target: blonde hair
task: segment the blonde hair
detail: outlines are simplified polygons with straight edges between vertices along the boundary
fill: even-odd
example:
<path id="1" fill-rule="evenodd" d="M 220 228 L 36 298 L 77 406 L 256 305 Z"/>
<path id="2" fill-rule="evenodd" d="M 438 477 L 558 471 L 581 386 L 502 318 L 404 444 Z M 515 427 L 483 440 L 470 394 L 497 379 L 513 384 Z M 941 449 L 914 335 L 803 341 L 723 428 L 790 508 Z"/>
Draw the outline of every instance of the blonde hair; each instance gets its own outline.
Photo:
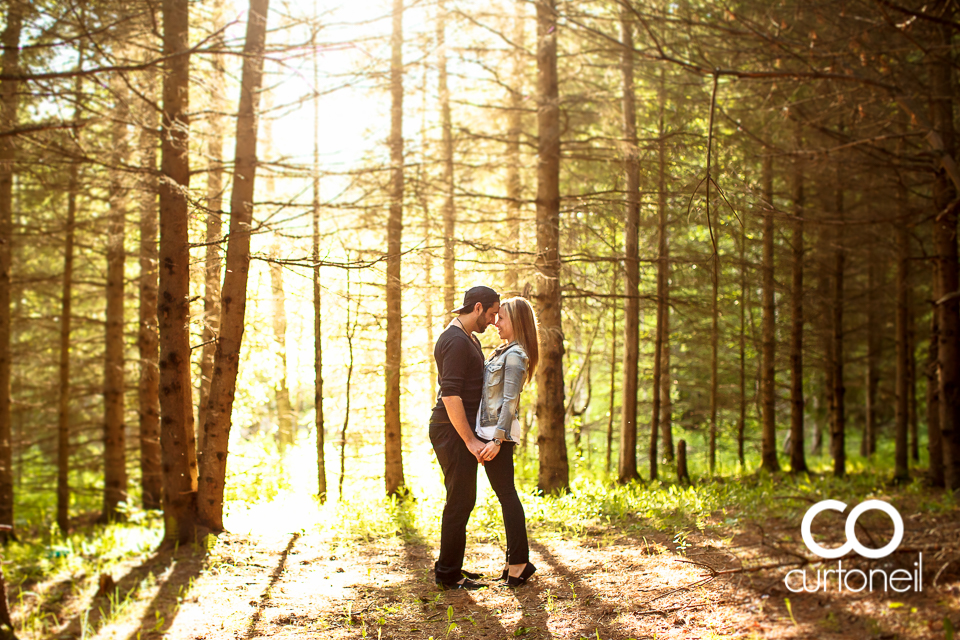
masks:
<path id="1" fill-rule="evenodd" d="M 528 365 L 526 375 L 526 382 L 532 380 L 537 368 L 539 357 L 539 339 L 538 324 L 535 312 L 528 300 L 522 297 L 513 297 L 501 302 L 499 313 L 506 313 L 513 330 L 515 341 L 523 348 L 528 357 Z"/>

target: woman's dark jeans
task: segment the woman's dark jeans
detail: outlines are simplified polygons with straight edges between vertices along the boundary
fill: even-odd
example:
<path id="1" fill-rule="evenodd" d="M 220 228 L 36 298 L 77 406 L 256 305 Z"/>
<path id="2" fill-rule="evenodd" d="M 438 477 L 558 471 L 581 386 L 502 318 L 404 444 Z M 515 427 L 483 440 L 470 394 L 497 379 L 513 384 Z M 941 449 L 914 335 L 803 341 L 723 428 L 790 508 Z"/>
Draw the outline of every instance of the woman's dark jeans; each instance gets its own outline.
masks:
<path id="1" fill-rule="evenodd" d="M 431 423 L 429 429 L 430 439 L 443 472 L 446 491 L 446 500 L 442 516 L 440 553 L 435 565 L 435 578 L 437 582 L 451 583 L 460 581 L 466 541 L 466 526 L 476 500 L 477 461 L 452 425 Z M 515 445 L 511 443 L 504 443 L 496 457 L 484 465 L 487 476 L 501 504 L 507 539 L 507 564 L 521 564 L 527 562 L 529 553 L 525 525 L 525 517 L 514 483 L 513 449 Z"/>
<path id="2" fill-rule="evenodd" d="M 515 486 L 514 473 L 514 455 L 515 443 L 503 442 L 501 449 L 494 459 L 485 463 L 484 468 L 489 481 L 498 498 L 501 506 L 505 529 L 507 546 L 506 551 L 507 564 L 523 564 L 529 561 L 529 550 L 525 524 L 525 514 Z"/>

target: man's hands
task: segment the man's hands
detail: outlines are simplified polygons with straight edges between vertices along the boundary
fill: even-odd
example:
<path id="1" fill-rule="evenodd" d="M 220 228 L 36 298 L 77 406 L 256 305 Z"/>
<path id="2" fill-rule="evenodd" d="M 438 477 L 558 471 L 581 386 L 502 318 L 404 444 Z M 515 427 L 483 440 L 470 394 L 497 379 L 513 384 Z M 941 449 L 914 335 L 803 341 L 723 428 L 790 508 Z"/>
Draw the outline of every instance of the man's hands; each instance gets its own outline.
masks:
<path id="1" fill-rule="evenodd" d="M 485 444 L 477 439 L 473 430 L 467 420 L 461 397 L 455 396 L 441 397 L 452 424 L 466 445 L 468 449 L 477 459 L 478 463 L 482 465 L 484 461 L 481 457 L 481 452 Z"/>
<path id="2" fill-rule="evenodd" d="M 478 439 L 468 423 L 461 398 L 456 396 L 442 397 L 442 400 L 452 423 L 458 433 L 464 441 L 470 453 L 474 455 L 480 465 L 495 458 L 500 447 L 493 442 L 485 443 Z"/>
<path id="3" fill-rule="evenodd" d="M 476 438 L 473 438 L 466 443 L 468 449 L 476 458 L 479 464 L 483 465 L 485 461 L 485 457 L 486 448 L 483 442 Z"/>

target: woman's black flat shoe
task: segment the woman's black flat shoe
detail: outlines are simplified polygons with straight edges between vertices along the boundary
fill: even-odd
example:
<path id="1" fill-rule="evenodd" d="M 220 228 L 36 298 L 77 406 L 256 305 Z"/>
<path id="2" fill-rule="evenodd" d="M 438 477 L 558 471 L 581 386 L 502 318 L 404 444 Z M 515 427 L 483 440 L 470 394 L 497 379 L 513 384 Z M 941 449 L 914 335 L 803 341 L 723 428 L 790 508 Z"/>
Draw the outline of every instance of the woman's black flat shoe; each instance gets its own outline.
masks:
<path id="1" fill-rule="evenodd" d="M 502 573 L 496 580 L 500 582 L 505 582 L 507 581 L 509 577 L 509 573 L 507 568 L 503 569 Z"/>
<path id="2" fill-rule="evenodd" d="M 517 587 L 525 584 L 530 577 L 536 572 L 536 568 L 532 563 L 528 562 L 520 576 L 516 577 L 510 576 L 508 574 L 507 586 L 512 587 Z"/>

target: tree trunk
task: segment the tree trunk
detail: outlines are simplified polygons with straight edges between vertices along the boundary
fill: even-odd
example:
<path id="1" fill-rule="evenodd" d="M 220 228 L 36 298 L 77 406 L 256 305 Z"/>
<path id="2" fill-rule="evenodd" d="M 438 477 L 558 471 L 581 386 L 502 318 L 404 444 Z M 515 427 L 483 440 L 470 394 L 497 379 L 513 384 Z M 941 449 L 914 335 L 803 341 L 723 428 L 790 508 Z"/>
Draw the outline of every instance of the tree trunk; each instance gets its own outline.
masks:
<path id="1" fill-rule="evenodd" d="M 665 184 L 665 144 L 664 137 L 665 101 L 664 72 L 661 68 L 659 99 L 658 138 L 658 241 L 656 334 L 654 347 L 653 400 L 651 428 L 651 443 L 650 452 L 652 457 L 657 455 L 657 444 L 656 431 L 660 430 L 662 434 L 664 454 L 667 460 L 673 460 L 672 441 L 671 434 L 663 429 L 661 422 L 663 402 L 663 380 L 670 377 L 669 370 L 664 368 L 664 356 L 667 332 L 668 312 L 668 261 L 667 218 Z M 668 384 L 666 394 L 670 394 Z"/>
<path id="2" fill-rule="evenodd" d="M 455 292 L 456 288 L 455 235 L 456 214 L 454 196 L 454 169 L 452 123 L 447 67 L 447 53 L 445 41 L 445 26 L 447 15 L 445 0 L 439 0 L 437 37 L 438 45 L 439 97 L 440 101 L 442 138 L 441 147 L 442 176 L 441 180 L 443 196 L 442 216 L 444 225 L 444 301 L 446 313 L 455 308 Z M 399 23 L 395 24 L 397 42 L 402 43 Z M 403 64 L 399 54 L 395 54 L 397 64 Z M 402 6 L 395 3 L 395 11 L 402 11 Z M 399 74 L 395 81 L 402 84 L 402 78 Z M 402 109 L 401 104 L 396 103 L 394 109 Z M 402 140 L 402 133 L 396 133 L 397 139 Z"/>
<path id="3" fill-rule="evenodd" d="M 745 348 L 746 344 L 745 327 L 747 300 L 746 272 L 747 268 L 745 255 L 746 235 L 745 226 L 741 224 L 740 243 L 740 301 L 739 358 L 740 371 L 739 390 L 738 450 L 738 457 L 741 470 L 746 469 L 744 448 L 746 407 L 746 389 Z"/>
<path id="4" fill-rule="evenodd" d="M 559 180 L 560 158 L 560 111 L 557 66 L 557 13 L 555 0 L 537 0 L 538 132 L 538 180 L 536 204 L 537 234 L 537 257 L 535 265 L 540 275 L 537 294 L 541 342 L 540 364 L 537 374 L 537 411 L 539 463 L 538 487 L 542 492 L 552 494 L 569 487 L 568 457 L 565 445 L 562 304 L 560 281 L 560 201 Z"/>
<path id="5" fill-rule="evenodd" d="M 16 137 L 5 136 L 0 139 L 0 524 L 14 525 L 14 492 L 13 488 L 11 410 L 11 282 L 13 225 L 13 177 L 16 158 Z M 3 72 L 7 77 L 20 74 L 20 40 L 24 7 L 20 0 L 10 0 L 7 4 L 6 26 L 1 37 L 3 46 L 2 63 Z M 20 81 L 7 79 L 0 82 L 0 125 L 7 132 L 17 127 L 20 89 Z M 15 539 L 15 528 L 0 530 L 0 543 Z"/>
<path id="6" fill-rule="evenodd" d="M 271 262 L 270 269 L 273 308 L 272 313 L 272 322 L 275 342 L 274 351 L 278 356 L 280 361 L 280 373 L 278 385 L 275 389 L 275 396 L 278 414 L 278 443 L 281 453 L 285 452 L 287 448 L 293 446 L 295 442 L 294 422 L 287 380 L 286 334 L 287 323 L 285 308 L 285 295 L 283 283 L 283 266 L 275 262 Z"/>
<path id="7" fill-rule="evenodd" d="M 907 443 L 908 427 L 908 330 L 908 316 L 909 242 L 908 228 L 905 221 L 898 221 L 895 231 L 898 251 L 896 290 L 897 303 L 896 312 L 896 400 L 895 461 L 894 481 L 901 482 L 908 480 L 909 476 Z M 871 431 L 868 412 L 868 433 Z M 904 197 L 902 185 L 899 196 Z M 871 403 L 868 399 L 868 411 Z M 904 210 L 901 202 L 901 212 Z"/>
<path id="8" fill-rule="evenodd" d="M 708 126 L 705 191 L 705 212 L 712 244 L 712 266 L 711 270 L 712 290 L 711 321 L 711 371 L 710 394 L 709 457 L 709 468 L 711 475 L 715 473 L 716 465 L 717 436 L 718 426 L 719 350 L 719 293 L 720 263 L 717 234 L 720 228 L 714 229 L 711 220 L 711 211 L 712 151 L 714 114 L 715 110 L 718 76 L 714 75 L 713 87 Z"/>
<path id="9" fill-rule="evenodd" d="M 624 169 L 626 185 L 625 268 L 624 337 L 622 400 L 621 407 L 621 445 L 618 472 L 619 482 L 626 483 L 638 478 L 637 461 L 638 434 L 637 429 L 638 362 L 639 358 L 639 213 L 640 198 L 638 145 L 636 123 L 636 109 L 633 74 L 634 68 L 634 57 L 632 27 L 629 9 L 621 8 L 621 32 L 623 44 L 621 63 L 623 93 L 622 104 Z M 656 434 L 651 429 L 650 458 L 651 479 L 657 477 L 656 443 Z"/>
<path id="10" fill-rule="evenodd" d="M 611 344 L 610 367 L 611 372 L 608 420 L 606 438 L 606 449 L 605 470 L 609 473 L 612 462 L 612 452 L 614 416 L 616 388 L 617 338 L 617 305 L 616 300 L 618 292 L 618 279 L 619 267 L 615 266 L 613 270 L 612 282 L 611 327 Z M 614 246 L 616 246 L 616 234 L 614 230 Z"/>
<path id="11" fill-rule="evenodd" d="M 770 472 L 780 471 L 777 455 L 776 426 L 776 371 L 775 367 L 776 335 L 775 270 L 774 261 L 775 235 L 773 192 L 773 175 L 772 156 L 764 154 L 762 167 L 763 206 L 762 303 L 762 372 L 761 376 L 762 412 L 761 468 Z M 806 471 L 803 443 L 802 420 L 796 433 L 791 424 L 791 472 L 798 473 Z M 802 170 L 798 159 L 794 159 L 794 214 L 798 219 L 802 217 Z"/>
<path id="12" fill-rule="evenodd" d="M 338 500 L 342 502 L 343 498 L 343 487 L 345 476 L 345 457 L 346 437 L 349 424 L 351 400 L 351 387 L 354 368 L 354 351 L 353 342 L 359 314 L 359 300 L 352 324 L 350 314 L 350 305 L 351 301 L 349 288 L 350 282 L 350 275 L 348 270 L 347 277 L 345 301 L 346 299 L 346 310 L 345 333 L 347 341 L 348 355 L 345 389 L 344 395 L 345 403 L 344 419 L 340 435 L 340 454 L 339 458 L 340 468 L 338 483 Z"/>
<path id="13" fill-rule="evenodd" d="M 69 172 L 67 217 L 64 228 L 65 234 L 61 305 L 58 414 L 57 481 L 57 524 L 64 535 L 69 532 L 69 508 L 70 496 L 69 479 L 70 457 L 70 340 L 72 320 L 72 290 L 76 209 L 78 189 L 79 162 L 71 160 Z"/>
<path id="14" fill-rule="evenodd" d="M 508 239 L 508 246 L 511 251 L 520 250 L 520 220 L 522 208 L 522 181 L 520 172 L 521 162 L 521 143 L 523 104 L 525 41 L 525 0 L 515 0 L 514 30 L 512 36 L 515 49 L 512 56 L 512 85 L 509 89 L 508 125 L 507 138 L 507 178 L 506 182 Z M 519 255 L 509 255 L 507 259 L 504 287 L 506 295 L 515 295 L 520 293 L 519 274 Z"/>
<path id="15" fill-rule="evenodd" d="M 220 112 L 227 110 L 225 98 L 215 90 L 212 96 L 212 111 L 208 152 L 211 164 L 207 176 L 206 194 L 208 211 L 205 216 L 204 304 L 201 341 L 199 403 L 198 404 L 199 457 L 202 458 L 206 445 L 203 438 L 203 426 L 205 422 L 216 349 L 216 340 L 219 333 L 221 312 L 220 303 L 221 260 L 220 245 L 222 238 L 224 180 L 223 145 L 227 124 L 226 119 Z M 221 56 L 215 54 L 212 59 L 213 69 L 212 86 L 218 88 L 226 85 L 226 72 Z M 224 27 L 222 15 L 218 15 L 213 27 L 220 29 Z M 218 43 L 223 44 L 221 36 Z"/>
<path id="16" fill-rule="evenodd" d="M 868 265 L 868 273 L 866 339 L 866 398 L 864 432 L 861 444 L 861 456 L 871 456 L 875 451 L 876 415 L 876 398 L 879 379 L 877 367 L 877 330 L 875 294 L 876 288 L 875 259 L 873 247 L 873 239 L 870 237 L 867 257 Z M 905 223 L 897 224 L 897 235 L 901 232 L 906 233 Z M 901 319 L 898 306 L 897 322 Z M 900 267 L 905 266 L 901 256 Z M 898 302 L 899 298 L 899 272 L 898 274 Z M 901 212 L 905 211 L 901 205 Z"/>
<path id="17" fill-rule="evenodd" d="M 836 370 L 833 334 L 833 315 L 830 306 L 833 298 L 831 273 L 833 266 L 830 261 L 833 255 L 829 248 L 833 242 L 830 236 L 831 229 L 825 225 L 820 225 L 815 261 L 818 267 L 818 281 L 817 288 L 820 311 L 818 322 L 818 328 L 822 339 L 824 356 L 823 361 L 825 420 L 827 433 L 832 442 L 834 412 L 834 399 L 835 387 L 834 378 Z M 828 453 L 833 456 L 832 443 L 828 447 Z"/>
<path id="18" fill-rule="evenodd" d="M 103 394 L 104 398 L 104 491 L 101 521 L 109 522 L 123 517 L 117 506 L 127 500 L 126 450 L 124 356 L 125 343 L 124 336 L 125 237 L 127 193 L 123 174 L 113 170 L 108 196 L 109 214 L 106 247 L 106 320 Z M 112 82 L 117 101 L 115 109 L 111 146 L 114 166 L 121 166 L 127 162 L 129 151 L 126 131 L 129 109 L 125 101 L 125 86 L 120 82 Z"/>
<path id="19" fill-rule="evenodd" d="M 831 452 L 834 462 L 834 476 L 844 477 L 846 456 L 845 445 L 845 400 L 843 334 L 844 277 L 845 265 L 844 230 L 844 192 L 838 166 L 836 201 L 836 210 L 839 222 L 836 233 L 836 245 L 834 257 L 834 268 L 832 306 L 832 322 L 833 360 L 834 365 L 833 418 L 831 422 Z"/>
<path id="20" fill-rule="evenodd" d="M 197 504 L 201 523 L 215 531 L 222 531 L 223 496 L 229 435 L 245 320 L 246 293 L 250 256 L 250 241 L 257 161 L 257 131 L 269 0 L 251 0 L 248 14 L 236 134 L 235 163 L 231 195 L 229 238 L 226 257 L 226 269 L 221 296 L 221 325 L 215 358 L 214 371 L 203 432 L 206 446 L 200 471 L 200 484 Z"/>
<path id="21" fill-rule="evenodd" d="M 191 541 L 196 538 L 196 499 L 197 483 L 196 446 L 193 418 L 189 331 L 189 248 L 187 191 L 189 187 L 189 54 L 189 3 L 185 0 L 163 0 L 163 54 L 166 59 L 163 86 L 163 97 L 160 198 L 160 225 L 158 315 L 160 353 L 159 370 L 164 517 L 165 521 L 164 544 L 169 545 Z"/>
<path id="22" fill-rule="evenodd" d="M 72 327 L 72 292 L 76 214 L 79 189 L 79 160 L 71 159 L 69 166 L 67 216 L 64 228 L 64 265 L 62 281 L 60 328 L 59 377 L 58 393 L 57 500 L 57 523 L 63 535 L 69 532 L 69 508 L 70 496 L 69 479 L 70 457 L 70 398 L 71 394 L 70 377 L 70 339 Z M 81 114 L 82 74 L 75 79 L 74 97 L 75 101 L 74 122 L 80 121 Z M 78 71 L 83 67 L 83 48 L 78 45 Z M 72 133 L 74 140 L 78 140 L 79 127 L 74 127 Z"/>
<path id="23" fill-rule="evenodd" d="M 930 334 L 928 348 L 928 354 L 924 372 L 926 379 L 926 413 L 927 423 L 929 464 L 928 481 L 932 487 L 945 487 L 944 455 L 942 437 L 940 427 L 939 386 L 938 366 L 939 328 L 939 319 L 940 315 L 935 304 L 930 317 Z M 940 294 L 938 268 L 935 260 L 931 265 L 933 301 L 939 300 Z"/>
<path id="24" fill-rule="evenodd" d="M 318 484 L 318 496 L 321 503 L 325 503 L 328 491 L 327 486 L 325 462 L 325 425 L 323 407 L 322 344 L 322 314 L 320 278 L 320 191 L 319 133 L 320 129 L 319 104 L 319 96 L 314 96 L 314 137 L 312 187 L 312 257 L 314 264 L 312 272 L 314 318 L 314 357 L 315 391 L 314 395 Z M 316 32 L 313 33 L 313 59 L 314 87 L 319 86 L 319 52 L 317 48 Z M 318 1 L 314 1 L 314 18 L 318 19 Z"/>
<path id="25" fill-rule="evenodd" d="M 795 169 L 793 224 L 793 231 L 791 240 L 792 252 L 791 319 L 790 346 L 791 388 L 790 394 L 791 406 L 791 468 L 794 473 L 807 471 L 803 446 L 804 418 L 803 363 L 804 292 L 803 288 L 804 246 L 804 207 L 803 176 L 801 167 L 796 164 Z M 801 138 L 798 124 L 797 137 L 797 147 L 799 150 Z M 770 385 L 774 384 L 771 376 Z"/>
<path id="26" fill-rule="evenodd" d="M 667 227 L 666 148 L 665 114 L 666 110 L 666 88 L 665 71 L 661 68 L 658 96 L 659 107 L 658 122 L 658 260 L 657 282 L 658 294 L 658 336 L 660 347 L 660 374 L 659 387 L 654 386 L 654 394 L 659 395 L 660 425 L 663 452 L 667 461 L 672 462 L 674 458 L 674 449 L 671 424 L 672 412 L 669 338 L 670 334 L 669 278 L 670 274 L 668 231 Z"/>
<path id="27" fill-rule="evenodd" d="M 678 482 L 682 485 L 690 484 L 690 479 L 687 464 L 687 449 L 685 440 L 681 439 L 678 443 L 677 452 L 677 464 Z"/>
<path id="28" fill-rule="evenodd" d="M 668 288 L 663 320 L 664 328 L 664 336 L 662 362 L 662 372 L 660 392 L 661 398 L 661 430 L 664 454 L 669 462 L 673 462 L 675 458 L 674 451 L 672 428 L 672 401 L 671 394 L 672 384 L 670 364 L 670 321 L 669 288 Z"/>
<path id="29" fill-rule="evenodd" d="M 916 326 L 913 289 L 908 285 L 907 300 L 908 328 L 907 337 L 907 396 L 908 428 L 910 436 L 910 455 L 915 464 L 919 464 L 919 433 L 917 417 L 916 386 Z"/>
<path id="30" fill-rule="evenodd" d="M 152 105 L 146 105 L 146 126 L 141 128 L 139 141 L 142 171 L 139 231 L 139 264 L 140 268 L 138 345 L 140 365 L 138 389 L 140 458 L 142 501 L 143 509 L 161 509 L 163 487 L 162 458 L 160 440 L 159 352 L 158 315 L 157 317 L 159 262 L 157 239 L 158 228 L 157 138 L 155 132 L 159 119 Z"/>
<path id="31" fill-rule="evenodd" d="M 939 315 L 938 382 L 940 418 L 939 422 L 943 450 L 945 486 L 951 490 L 960 489 L 960 307 L 957 232 L 959 204 L 956 200 L 956 192 L 943 166 L 936 166 L 933 198 L 936 215 L 933 232 L 934 248 L 938 266 L 939 296 L 935 304 Z M 943 142 L 944 152 L 951 158 L 955 157 L 953 98 L 954 93 L 953 62 L 950 57 L 952 34 L 947 26 L 939 24 L 936 28 L 937 53 L 932 53 L 930 68 L 932 96 L 931 107 L 933 123 Z"/>
<path id="32" fill-rule="evenodd" d="M 401 303 L 402 293 L 401 268 L 402 224 L 404 188 L 404 148 L 402 127 L 403 111 L 403 60 L 402 55 L 403 37 L 402 24 L 404 8 L 403 0 L 393 0 L 393 31 L 391 41 L 392 52 L 390 78 L 391 98 L 391 126 L 389 138 L 391 173 L 389 216 L 387 226 L 386 312 L 387 316 L 385 382 L 385 488 L 388 495 L 398 494 L 405 485 L 402 457 L 400 390 L 402 340 L 402 320 Z M 450 211 L 452 216 L 452 194 L 447 193 L 450 198 Z"/>

